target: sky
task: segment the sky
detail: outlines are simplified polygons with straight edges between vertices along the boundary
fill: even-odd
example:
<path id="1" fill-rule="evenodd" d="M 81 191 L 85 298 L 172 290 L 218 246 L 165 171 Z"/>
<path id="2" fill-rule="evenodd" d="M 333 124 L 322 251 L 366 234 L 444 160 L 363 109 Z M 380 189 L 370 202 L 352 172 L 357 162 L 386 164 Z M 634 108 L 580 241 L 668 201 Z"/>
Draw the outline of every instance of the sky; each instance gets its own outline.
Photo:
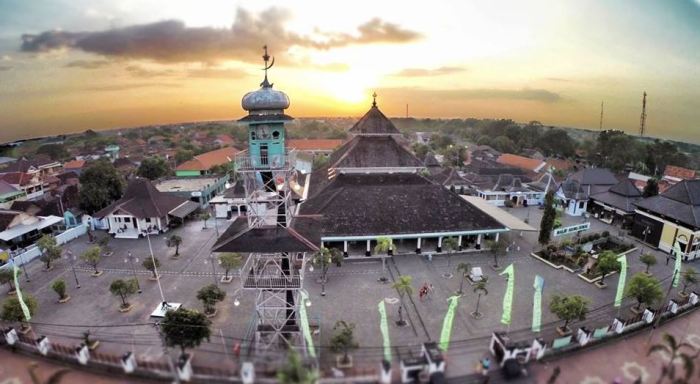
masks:
<path id="1" fill-rule="evenodd" d="M 257 89 L 262 79 L 262 46 L 266 44 L 276 63 L 269 73 L 275 88 L 286 92 L 292 101 L 288 113 L 294 117 L 361 116 L 370 106 L 372 93 L 377 91 L 379 108 L 390 116 L 408 116 L 439 118 L 509 118 L 522 122 L 537 120 L 549 125 L 598 129 L 602 102 L 604 102 L 604 128 L 638 133 L 643 91 L 647 91 L 647 135 L 700 143 L 700 0 L 447 1 L 354 1 L 112 0 L 0 0 L 0 141 L 98 129 L 205 120 L 236 119 L 245 115 L 239 103 L 244 93 Z"/>

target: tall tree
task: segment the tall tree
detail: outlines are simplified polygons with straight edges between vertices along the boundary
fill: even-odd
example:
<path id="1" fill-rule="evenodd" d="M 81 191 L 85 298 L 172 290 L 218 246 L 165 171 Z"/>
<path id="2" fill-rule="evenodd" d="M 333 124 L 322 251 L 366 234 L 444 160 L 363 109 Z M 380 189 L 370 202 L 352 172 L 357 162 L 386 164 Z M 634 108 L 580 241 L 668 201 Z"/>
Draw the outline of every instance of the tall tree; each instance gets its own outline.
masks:
<path id="1" fill-rule="evenodd" d="M 321 278 L 322 290 L 321 295 L 325 297 L 325 285 L 327 282 L 327 273 L 330 265 L 335 264 L 340 266 L 343 260 L 343 256 L 339 250 L 335 248 L 329 248 L 321 247 L 312 257 L 311 262 L 314 266 L 321 269 Z"/>
<path id="2" fill-rule="evenodd" d="M 131 305 L 126 301 L 127 297 L 137 292 L 137 283 L 135 279 L 129 279 L 125 280 L 121 279 L 117 279 L 112 281 L 109 288 L 110 292 L 114 295 L 120 297 L 122 302 L 119 308 L 126 309 Z"/>
<path id="3" fill-rule="evenodd" d="M 545 131 L 541 136 L 539 140 L 539 147 L 544 151 L 546 156 L 558 155 L 564 157 L 572 157 L 575 153 L 575 143 L 565 130 L 557 128 L 553 128 Z"/>
<path id="4" fill-rule="evenodd" d="M 2 312 L 0 315 L 0 319 L 10 322 L 19 322 L 24 325 L 26 320 L 20 303 L 18 297 L 10 297 L 3 302 L 2 308 Z M 36 313 L 38 306 L 37 300 L 33 296 L 23 292 L 22 295 L 29 312 L 32 316 Z"/>
<path id="5" fill-rule="evenodd" d="M 685 295 L 686 293 L 687 288 L 690 286 L 696 285 L 699 281 L 698 274 L 695 269 L 691 267 L 687 267 L 683 273 L 683 287 L 681 293 L 681 294 Z"/>
<path id="6" fill-rule="evenodd" d="M 0 285 L 4 284 L 8 284 L 10 288 L 9 292 L 13 292 L 15 291 L 14 282 L 14 275 L 12 270 L 8 268 L 4 268 L 6 269 L 0 269 Z M 19 274 L 22 271 L 18 271 Z"/>
<path id="7" fill-rule="evenodd" d="M 96 161 L 83 170 L 80 176 L 80 207 L 91 214 L 105 207 L 114 201 L 120 198 L 122 194 L 123 184 L 121 177 L 113 165 L 105 158 Z"/>
<path id="8" fill-rule="evenodd" d="M 407 275 L 403 275 L 391 286 L 398 291 L 400 297 L 399 310 L 398 309 L 399 316 L 399 320 L 398 324 L 403 325 L 406 323 L 403 319 L 402 310 L 404 303 L 404 296 L 413 294 L 412 280 L 412 276 Z"/>
<path id="9" fill-rule="evenodd" d="M 649 178 L 651 179 L 648 179 L 646 184 L 643 190 L 643 197 L 646 197 L 644 198 L 655 196 L 659 194 L 659 189 L 658 180 L 654 178 Z"/>
<path id="10" fill-rule="evenodd" d="M 554 226 L 554 222 L 556 218 L 556 210 L 554 207 L 554 193 L 551 189 L 545 196 L 544 207 L 544 211 L 542 219 L 541 219 L 539 236 L 538 241 L 543 246 L 548 244 L 551 238 L 551 234 Z"/>
<path id="11" fill-rule="evenodd" d="M 158 275 L 156 274 L 156 270 L 160 267 L 160 263 L 158 258 L 156 257 L 150 258 L 152 257 L 148 257 L 143 261 L 142 266 L 147 270 L 151 271 L 153 280 L 154 279 L 158 279 Z"/>
<path id="12" fill-rule="evenodd" d="M 487 284 L 488 281 L 486 275 L 480 281 L 476 283 L 473 290 L 477 295 L 477 299 L 475 311 L 471 314 L 476 318 L 480 318 L 481 314 L 479 311 L 480 300 L 482 295 L 488 295 Z"/>
<path id="13" fill-rule="evenodd" d="M 505 235 L 501 235 L 498 240 L 489 240 L 486 242 L 486 246 L 490 251 L 493 255 L 494 261 L 493 267 L 496 269 L 500 268 L 498 264 L 498 257 L 505 255 L 508 245 L 509 240 L 507 239 Z"/>
<path id="14" fill-rule="evenodd" d="M 238 268 L 242 263 L 242 256 L 238 253 L 228 253 L 224 253 L 219 256 L 219 260 L 221 267 L 225 269 L 225 274 L 224 278 L 228 281 L 230 269 Z"/>
<path id="15" fill-rule="evenodd" d="M 181 307 L 176 310 L 167 311 L 161 326 L 162 331 L 167 345 L 171 347 L 179 347 L 181 351 L 181 355 L 185 355 L 186 348 L 194 348 L 198 346 L 205 340 L 209 340 L 211 333 L 210 327 L 211 323 L 204 314 L 198 311 L 187 309 Z"/>
<path id="16" fill-rule="evenodd" d="M 343 353 L 343 360 L 346 364 L 349 360 L 349 355 L 350 350 L 357 348 L 359 344 L 355 341 L 354 332 L 355 324 L 346 322 L 342 320 L 336 322 L 333 328 L 336 333 L 331 340 L 331 349 L 337 353 Z"/>
<path id="17" fill-rule="evenodd" d="M 167 246 L 170 247 L 174 247 L 175 249 L 175 255 L 173 256 L 179 256 L 179 246 L 182 244 L 183 238 L 177 235 L 171 235 L 167 240 Z"/>
<path id="18" fill-rule="evenodd" d="M 646 265 L 645 273 L 649 275 L 649 270 L 651 266 L 655 265 L 657 263 L 657 259 L 656 258 L 653 254 L 649 253 L 645 253 L 640 256 L 640 261 L 644 264 Z"/>
<path id="19" fill-rule="evenodd" d="M 101 273 L 98 269 L 98 265 L 101 259 L 101 248 L 98 246 L 93 246 L 87 250 L 81 255 L 81 259 L 85 262 L 90 265 L 94 268 L 94 275 L 98 275 Z"/>
<path id="20" fill-rule="evenodd" d="M 37 154 L 44 154 L 48 156 L 52 160 L 60 160 L 68 158 L 69 154 L 64 144 L 44 144 L 37 149 Z"/>
<path id="21" fill-rule="evenodd" d="M 140 165 L 137 171 L 138 176 L 146 178 L 150 180 L 155 180 L 165 176 L 171 175 L 172 171 L 170 167 L 164 158 L 160 157 L 151 157 L 143 160 Z"/>
<path id="22" fill-rule="evenodd" d="M 601 276 L 600 284 L 604 284 L 604 279 L 606 275 L 614 271 L 620 271 L 620 265 L 617 260 L 617 256 L 615 252 L 607 250 L 601 253 L 598 257 L 596 266 Z"/>

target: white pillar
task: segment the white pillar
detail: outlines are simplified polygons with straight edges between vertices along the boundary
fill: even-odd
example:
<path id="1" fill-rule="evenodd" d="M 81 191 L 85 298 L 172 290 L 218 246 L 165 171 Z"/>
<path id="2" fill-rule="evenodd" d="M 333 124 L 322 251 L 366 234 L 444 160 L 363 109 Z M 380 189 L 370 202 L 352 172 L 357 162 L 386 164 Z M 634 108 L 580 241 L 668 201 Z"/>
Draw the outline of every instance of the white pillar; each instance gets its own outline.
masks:
<path id="1" fill-rule="evenodd" d="M 495 240 L 496 241 L 500 240 L 499 239 L 499 237 L 500 233 L 496 233 Z"/>
<path id="2" fill-rule="evenodd" d="M 345 241 L 343 243 L 343 251 L 347 253 L 348 251 L 348 243 L 349 242 Z"/>
<path id="3" fill-rule="evenodd" d="M 370 256 L 371 254 L 371 240 L 367 240 L 366 256 Z"/>
<path id="4" fill-rule="evenodd" d="M 416 253 L 421 253 L 421 238 L 419 238 L 421 237 L 417 238 L 417 244 Z"/>
<path id="5" fill-rule="evenodd" d="M 439 236 L 438 239 L 438 245 L 436 250 L 437 252 L 441 252 L 442 250 L 442 241 L 443 237 L 441 236 Z"/>
<path id="6" fill-rule="evenodd" d="M 463 237 L 464 236 L 460 235 L 458 237 L 458 249 L 461 250 L 462 250 L 462 243 Z"/>
<path id="7" fill-rule="evenodd" d="M 478 234 L 476 244 L 476 249 L 481 249 L 482 234 Z"/>

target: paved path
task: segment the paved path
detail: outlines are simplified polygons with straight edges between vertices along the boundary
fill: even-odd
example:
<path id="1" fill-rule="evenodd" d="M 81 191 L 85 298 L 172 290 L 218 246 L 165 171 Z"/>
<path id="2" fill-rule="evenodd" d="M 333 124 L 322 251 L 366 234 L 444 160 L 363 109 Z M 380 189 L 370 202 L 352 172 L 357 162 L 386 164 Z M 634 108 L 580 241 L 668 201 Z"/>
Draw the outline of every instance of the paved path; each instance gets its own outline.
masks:
<path id="1" fill-rule="evenodd" d="M 561 372 L 555 383 L 570 383 L 601 384 L 612 383 L 615 378 L 622 379 L 621 383 L 633 383 L 640 378 L 642 383 L 656 383 L 661 373 L 662 365 L 668 362 L 669 356 L 660 352 L 656 352 L 647 357 L 647 352 L 652 345 L 661 343 L 661 338 L 664 333 L 669 333 L 675 336 L 677 341 L 684 341 L 693 345 L 700 351 L 700 310 L 694 312 L 664 324 L 654 331 L 650 341 L 650 332 L 646 330 L 624 339 L 616 340 L 593 349 L 583 351 L 541 364 L 533 365 L 531 369 L 533 375 L 538 383 L 546 383 L 551 376 L 556 366 L 560 367 Z M 696 359 L 696 371 L 688 383 L 696 383 L 700 382 L 697 370 L 700 359 Z M 676 362 L 677 377 L 681 376 L 684 372 L 680 361 Z"/>

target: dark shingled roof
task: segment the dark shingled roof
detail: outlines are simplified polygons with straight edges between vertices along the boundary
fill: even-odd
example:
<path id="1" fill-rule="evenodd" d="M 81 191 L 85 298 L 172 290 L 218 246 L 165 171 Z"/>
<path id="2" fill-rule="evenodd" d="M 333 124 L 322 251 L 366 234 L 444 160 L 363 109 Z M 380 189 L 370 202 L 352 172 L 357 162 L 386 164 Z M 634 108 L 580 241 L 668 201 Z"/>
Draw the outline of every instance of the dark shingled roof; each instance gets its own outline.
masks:
<path id="1" fill-rule="evenodd" d="M 430 179 L 444 186 L 452 185 L 459 186 L 465 186 L 470 185 L 468 181 L 459 175 L 458 171 L 454 168 L 439 168 L 437 172 L 431 172 Z"/>
<path id="2" fill-rule="evenodd" d="M 614 185 L 618 183 L 617 179 L 612 172 L 607 169 L 603 168 L 585 168 L 571 175 L 570 179 L 578 181 L 582 185 L 606 185 L 610 186 Z"/>
<path id="3" fill-rule="evenodd" d="M 96 213 L 94 217 L 102 218 L 119 209 L 123 210 L 138 218 L 144 218 L 163 217 L 175 208 L 189 200 L 170 193 L 158 191 L 148 179 L 139 178 L 135 178 L 129 181 L 129 184 L 122 198 Z"/>
<path id="4" fill-rule="evenodd" d="M 314 196 L 301 204 L 300 215 L 321 215 L 322 236 L 349 236 L 428 233 L 496 229 L 503 228 L 501 224 L 456 194 L 416 174 L 406 173 L 394 174 L 340 174 Z"/>
<path id="5" fill-rule="evenodd" d="M 642 199 L 642 194 L 629 179 L 625 178 L 624 180 L 609 189 L 608 191 L 596 194 L 590 197 L 592 200 L 597 201 L 631 214 L 635 209 L 634 204 Z"/>
<path id="6" fill-rule="evenodd" d="M 16 216 L 20 214 L 20 212 L 4 210 L 0 210 L 0 231 L 5 231 L 14 219 Z"/>
<path id="7" fill-rule="evenodd" d="M 212 248 L 213 252 L 271 253 L 286 252 L 310 252 L 318 250 L 316 243 L 320 245 L 319 224 L 313 223 L 314 219 L 300 218 L 292 218 L 292 228 L 285 228 L 280 226 L 257 228 L 249 228 L 247 219 L 239 216 L 221 236 Z M 296 228 L 297 224 L 301 224 L 301 228 Z M 312 238 L 307 238 L 308 234 Z"/>
<path id="8" fill-rule="evenodd" d="M 696 229 L 700 227 L 700 180 L 684 180 L 672 186 L 663 194 L 644 199 L 636 203 L 637 207 L 642 210 L 654 213 L 679 221 Z"/>
<path id="9" fill-rule="evenodd" d="M 441 165 L 435 156 L 436 155 L 432 152 L 428 152 L 425 157 L 424 162 L 425 166 L 428 167 L 440 167 Z"/>
<path id="10" fill-rule="evenodd" d="M 356 136 L 331 154 L 329 162 L 329 168 L 359 168 L 382 167 L 403 167 L 420 168 L 424 167 L 423 162 L 421 161 L 407 149 L 397 142 L 396 138 L 389 136 Z"/>
<path id="11" fill-rule="evenodd" d="M 375 104 L 357 123 L 350 128 L 349 133 L 357 135 L 401 135 L 401 133 L 394 125 L 379 109 Z"/>

